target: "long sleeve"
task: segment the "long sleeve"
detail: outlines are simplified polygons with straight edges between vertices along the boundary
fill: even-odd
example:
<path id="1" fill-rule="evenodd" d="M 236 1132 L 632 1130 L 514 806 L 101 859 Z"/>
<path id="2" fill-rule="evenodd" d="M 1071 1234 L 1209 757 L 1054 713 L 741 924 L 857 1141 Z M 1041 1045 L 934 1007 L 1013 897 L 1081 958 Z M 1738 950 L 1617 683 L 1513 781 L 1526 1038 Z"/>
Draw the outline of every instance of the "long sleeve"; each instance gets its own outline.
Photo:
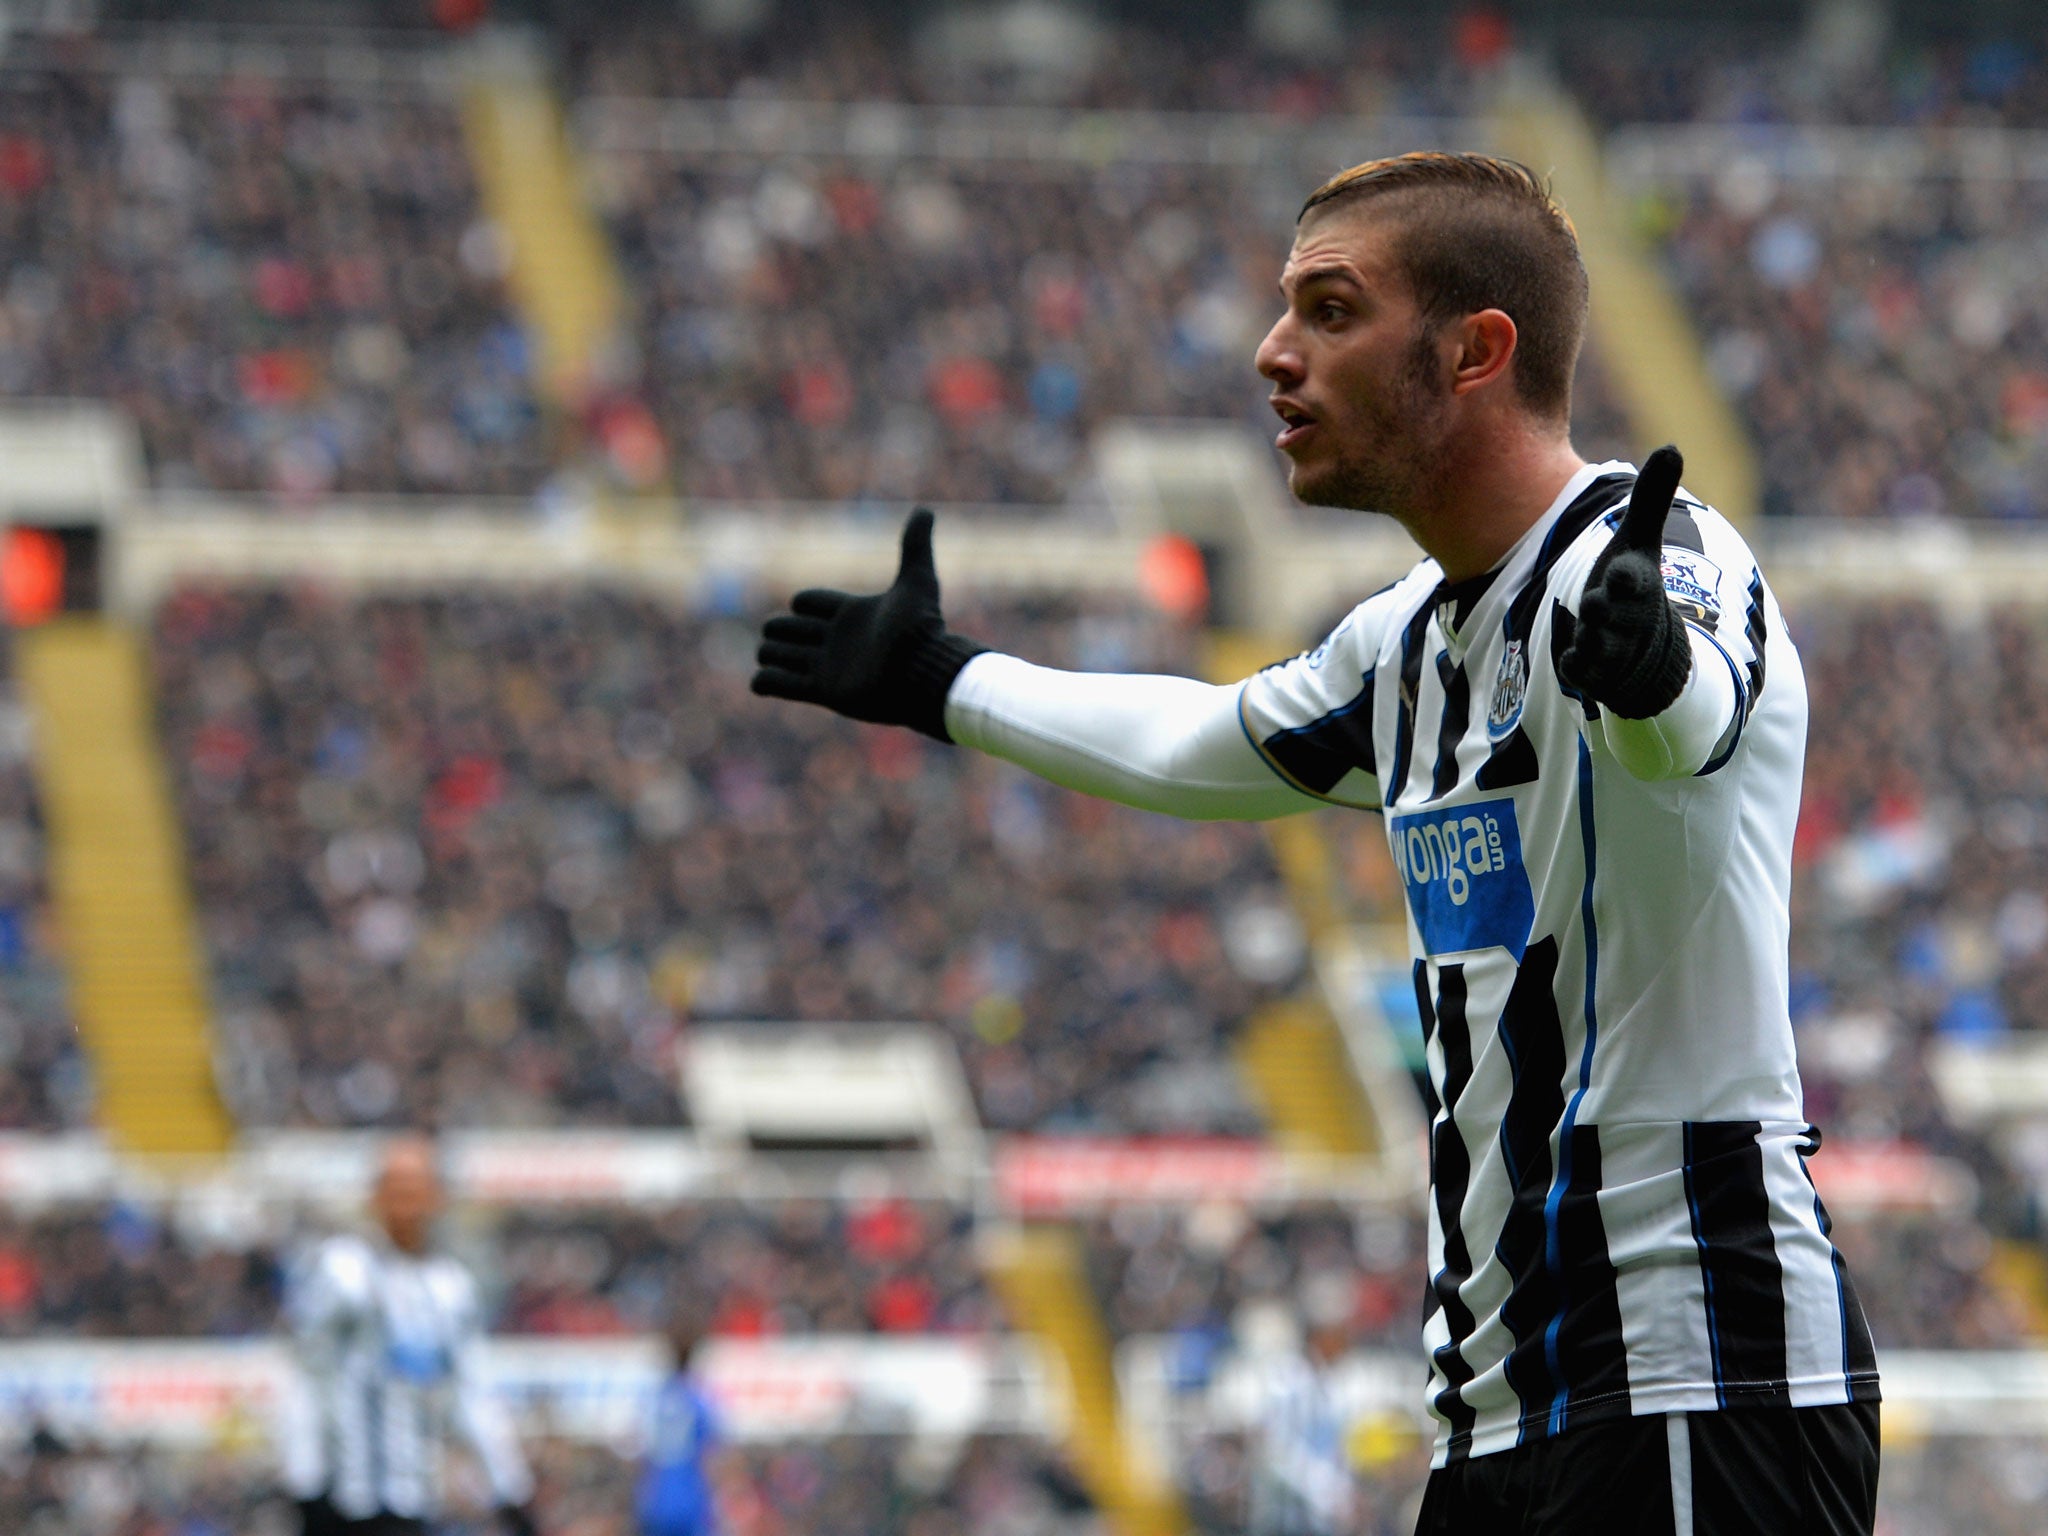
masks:
<path id="1" fill-rule="evenodd" d="M 1704 632 L 1688 627 L 1692 656 L 1692 670 L 1679 697 L 1659 715 L 1641 719 L 1626 719 L 1604 710 L 1597 725 L 1614 757 L 1636 780 L 1655 781 L 1693 776 L 1712 760 L 1740 725 L 1741 684 L 1726 653 Z"/>
<path id="2" fill-rule="evenodd" d="M 347 1253 L 325 1245 L 301 1256 L 288 1273 L 282 1310 L 295 1366 L 274 1426 L 284 1487 L 295 1498 L 311 1498 L 326 1490 L 334 1470 L 329 1464 L 323 1423 L 339 1352 L 339 1334 L 349 1315 Z"/>
<path id="3" fill-rule="evenodd" d="M 955 681 L 946 704 L 946 726 L 955 741 L 1017 764 L 1061 785 L 1137 807 L 1192 819 L 1267 819 L 1311 809 L 1321 802 L 1285 783 L 1254 747 L 1238 714 L 1242 685 L 1217 686 L 1171 676 L 1063 672 L 991 652 L 971 660 Z"/>

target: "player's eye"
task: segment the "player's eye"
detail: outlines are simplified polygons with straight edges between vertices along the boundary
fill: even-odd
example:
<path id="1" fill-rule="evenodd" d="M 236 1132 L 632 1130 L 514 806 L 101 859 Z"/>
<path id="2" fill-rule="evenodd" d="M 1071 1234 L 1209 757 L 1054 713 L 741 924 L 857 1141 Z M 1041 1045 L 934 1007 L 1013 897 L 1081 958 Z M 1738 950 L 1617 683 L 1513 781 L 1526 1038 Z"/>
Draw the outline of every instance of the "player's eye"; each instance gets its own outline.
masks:
<path id="1" fill-rule="evenodd" d="M 1318 322 L 1328 324 L 1338 322 L 1348 314 L 1348 308 L 1336 300 L 1323 300 L 1315 306 L 1315 317 Z"/>

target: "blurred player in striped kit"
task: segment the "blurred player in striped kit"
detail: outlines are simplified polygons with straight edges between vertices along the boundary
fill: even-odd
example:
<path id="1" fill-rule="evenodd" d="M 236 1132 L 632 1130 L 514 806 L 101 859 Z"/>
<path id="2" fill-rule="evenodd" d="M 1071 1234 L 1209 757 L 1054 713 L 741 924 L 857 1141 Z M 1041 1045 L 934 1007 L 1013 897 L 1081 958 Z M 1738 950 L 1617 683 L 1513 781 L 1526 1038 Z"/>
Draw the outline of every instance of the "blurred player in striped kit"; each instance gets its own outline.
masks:
<path id="1" fill-rule="evenodd" d="M 449 1440 L 460 1439 L 473 1450 L 488 1480 L 505 1536 L 537 1536 L 530 1509 L 532 1481 L 511 1421 L 480 1380 L 477 1357 L 484 1330 L 474 1280 L 459 1260 L 432 1252 L 433 1227 L 445 1201 L 433 1145 L 410 1135 L 388 1145 L 373 1194 L 374 1234 L 331 1236 L 311 1252 L 289 1279 L 285 1309 L 303 1378 L 304 1400 L 285 1428 L 285 1482 L 301 1511 L 303 1536 L 425 1536 L 440 1507 L 440 1463 Z"/>

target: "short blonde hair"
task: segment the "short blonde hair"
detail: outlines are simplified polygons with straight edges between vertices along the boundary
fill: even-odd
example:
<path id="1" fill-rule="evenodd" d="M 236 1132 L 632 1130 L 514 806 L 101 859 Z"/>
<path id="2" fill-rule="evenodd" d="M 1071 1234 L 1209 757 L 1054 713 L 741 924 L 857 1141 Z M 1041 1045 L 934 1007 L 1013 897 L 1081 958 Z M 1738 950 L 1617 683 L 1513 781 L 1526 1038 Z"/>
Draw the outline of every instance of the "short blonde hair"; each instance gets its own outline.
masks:
<path id="1" fill-rule="evenodd" d="M 1573 223 L 1540 176 L 1518 161 L 1467 152 L 1419 151 L 1361 163 L 1333 176 L 1310 195 L 1298 216 L 1385 200 L 1385 214 L 1399 222 L 1394 252 L 1427 319 L 1439 323 L 1492 307 L 1513 318 L 1518 334 L 1514 379 L 1518 395 L 1533 412 L 1560 420 L 1569 419 L 1573 375 L 1584 334 L 1589 289 Z"/>

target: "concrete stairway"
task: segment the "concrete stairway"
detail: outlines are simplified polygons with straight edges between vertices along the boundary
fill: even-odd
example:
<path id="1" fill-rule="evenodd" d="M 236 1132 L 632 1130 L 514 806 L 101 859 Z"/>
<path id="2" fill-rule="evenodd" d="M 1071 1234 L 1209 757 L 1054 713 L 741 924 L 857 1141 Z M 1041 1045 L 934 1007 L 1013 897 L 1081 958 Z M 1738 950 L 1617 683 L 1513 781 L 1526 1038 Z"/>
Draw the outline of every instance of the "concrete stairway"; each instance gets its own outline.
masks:
<path id="1" fill-rule="evenodd" d="M 602 353 L 614 336 L 622 307 L 620 283 L 609 242 L 585 194 L 557 99 L 531 60 L 481 53 L 472 62 L 461 108 L 466 138 L 485 208 L 510 242 L 509 290 L 535 342 L 536 382 L 543 397 L 571 412 L 579 407 Z"/>
<path id="2" fill-rule="evenodd" d="M 1038 1336 L 1064 1365 L 1070 1389 L 1072 1418 L 1067 1441 L 1076 1468 L 1120 1536 L 1174 1536 L 1188 1527 L 1175 1495 L 1161 1474 L 1135 1453 L 1122 1430 L 1112 1342 L 1090 1283 L 1078 1233 L 1068 1227 L 1032 1225 L 995 1239 L 987 1261 L 990 1276 L 1017 1326 Z"/>
<path id="3" fill-rule="evenodd" d="M 162 1155 L 219 1153 L 234 1131 L 215 1084 L 207 984 L 194 917 L 182 839 L 154 729 L 140 646 L 134 634 L 108 620 L 79 615 L 20 633 L 14 649 L 20 682 L 36 726 L 35 768 L 48 827 L 50 881 L 66 954 L 72 1011 L 93 1065 L 101 1123 L 111 1140 L 126 1151 Z"/>

